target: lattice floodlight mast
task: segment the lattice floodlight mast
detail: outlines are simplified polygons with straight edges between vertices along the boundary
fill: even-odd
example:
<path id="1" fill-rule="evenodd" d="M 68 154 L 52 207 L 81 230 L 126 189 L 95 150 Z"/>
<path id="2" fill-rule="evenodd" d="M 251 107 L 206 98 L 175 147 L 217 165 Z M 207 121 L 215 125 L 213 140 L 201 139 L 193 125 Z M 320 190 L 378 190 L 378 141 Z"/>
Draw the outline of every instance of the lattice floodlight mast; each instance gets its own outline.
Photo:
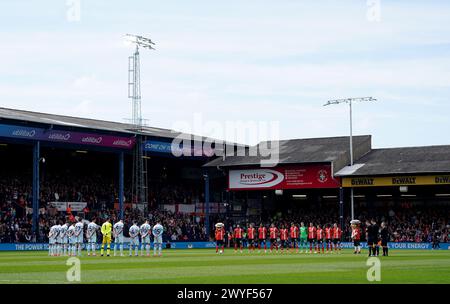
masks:
<path id="1" fill-rule="evenodd" d="M 150 49 L 155 49 L 151 46 L 156 44 L 149 39 L 141 36 L 134 35 L 128 34 L 126 36 L 127 41 L 136 45 L 135 51 L 133 55 L 129 57 L 128 66 L 128 97 L 132 99 L 132 123 L 138 131 L 142 129 L 141 99 L 140 76 L 140 66 L 139 47 Z"/>
<path id="2" fill-rule="evenodd" d="M 126 37 L 127 41 L 136 45 L 135 51 L 128 61 L 128 97 L 132 99 L 132 123 L 136 132 L 141 132 L 143 127 L 143 122 L 141 110 L 141 99 L 140 76 L 140 68 L 139 47 L 150 49 L 155 49 L 151 46 L 156 44 L 149 39 L 141 36 L 127 34 Z M 148 203 L 148 194 L 147 161 L 148 157 L 143 150 L 142 146 L 143 142 L 142 135 L 137 136 L 137 140 L 133 157 L 132 197 L 134 202 L 145 208 L 145 204 Z"/>

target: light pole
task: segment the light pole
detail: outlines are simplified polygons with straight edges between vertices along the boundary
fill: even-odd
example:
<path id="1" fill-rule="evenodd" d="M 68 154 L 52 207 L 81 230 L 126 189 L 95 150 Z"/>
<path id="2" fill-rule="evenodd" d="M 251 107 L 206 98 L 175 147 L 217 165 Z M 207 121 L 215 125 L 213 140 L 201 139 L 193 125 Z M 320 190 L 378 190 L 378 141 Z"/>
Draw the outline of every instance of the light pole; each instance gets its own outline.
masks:
<path id="1" fill-rule="evenodd" d="M 140 61 L 139 48 L 142 47 L 153 51 L 155 43 L 151 39 L 141 36 L 127 34 L 126 37 L 127 43 L 135 45 L 135 51 L 132 56 L 129 56 L 128 67 L 128 97 L 132 99 L 132 123 L 134 126 L 136 132 L 142 132 L 143 124 L 141 109 L 141 97 L 140 74 Z M 144 156 L 142 145 L 143 138 L 142 135 L 138 135 L 136 141 L 135 150 L 133 154 L 132 181 L 132 199 L 136 198 L 139 205 L 145 210 L 144 204 L 148 204 L 148 190 L 147 167 L 147 161 L 144 162 Z M 123 202 L 121 205 L 121 213 L 123 213 Z M 123 200 L 123 196 L 121 196 L 119 200 Z"/>
<path id="2" fill-rule="evenodd" d="M 354 165 L 353 146 L 353 128 L 352 115 L 353 117 L 352 110 L 352 102 L 377 101 L 376 100 L 376 99 L 372 97 L 360 97 L 356 98 L 349 98 L 330 100 L 323 106 L 335 105 L 345 103 L 349 104 L 349 108 L 350 130 L 350 165 L 352 166 Z M 355 220 L 354 213 L 354 190 L 352 186 L 351 188 L 351 218 Z"/>

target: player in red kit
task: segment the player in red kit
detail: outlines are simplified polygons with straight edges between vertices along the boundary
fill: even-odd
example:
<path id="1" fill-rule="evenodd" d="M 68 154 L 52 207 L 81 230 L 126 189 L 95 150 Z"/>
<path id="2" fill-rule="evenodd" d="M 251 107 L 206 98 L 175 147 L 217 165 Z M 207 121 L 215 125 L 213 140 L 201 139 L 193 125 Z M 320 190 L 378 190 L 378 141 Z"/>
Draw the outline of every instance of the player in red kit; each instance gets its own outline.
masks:
<path id="1" fill-rule="evenodd" d="M 312 253 L 312 250 L 314 246 L 315 248 L 316 233 L 316 229 L 313 224 L 314 223 L 310 223 L 310 226 L 308 228 L 308 241 L 310 245 L 310 252 L 308 253 Z M 315 253 L 317 253 L 316 251 Z"/>
<path id="2" fill-rule="evenodd" d="M 271 253 L 273 251 L 273 247 L 275 246 L 278 253 L 278 246 L 277 242 L 278 234 L 279 233 L 278 228 L 277 229 L 273 223 L 272 223 L 270 228 L 269 229 L 270 245 L 270 249 Z"/>
<path id="3" fill-rule="evenodd" d="M 320 253 L 320 249 L 322 248 L 322 253 L 324 253 L 324 245 L 323 243 L 325 234 L 324 236 L 324 232 L 325 233 L 323 229 L 322 229 L 320 225 L 317 226 L 316 234 L 317 240 L 316 244 L 317 252 Z"/>
<path id="4" fill-rule="evenodd" d="M 256 242 L 256 230 L 253 226 L 253 224 L 250 224 L 249 228 L 247 229 L 247 233 L 248 243 L 249 249 L 248 247 L 249 253 L 251 249 L 253 251 L 255 250 Z"/>
<path id="5" fill-rule="evenodd" d="M 242 245 L 242 241 L 243 229 L 238 225 L 237 224 L 233 234 L 234 240 L 235 253 L 237 252 L 238 246 L 240 249 L 241 254 L 243 249 Z"/>
<path id="6" fill-rule="evenodd" d="M 261 244 L 264 243 L 264 248 L 265 254 L 267 251 L 267 246 L 266 242 L 267 234 L 267 228 L 262 225 L 264 224 L 260 224 L 260 226 L 258 229 L 258 252 L 260 252 L 261 248 Z"/>
<path id="7" fill-rule="evenodd" d="M 224 251 L 224 244 L 225 232 L 226 234 L 224 227 L 222 223 L 217 223 L 219 224 L 216 224 L 215 234 L 216 244 L 216 253 L 218 253 L 219 248 L 221 248 L 220 253 L 221 255 Z"/>
<path id="8" fill-rule="evenodd" d="M 296 252 L 297 254 L 298 252 L 298 244 L 299 232 L 299 228 L 293 223 L 292 222 L 290 229 L 291 248 L 291 250 L 293 250 L 295 246 Z"/>
<path id="9" fill-rule="evenodd" d="M 334 225 L 332 234 L 334 247 L 334 248 L 336 252 L 337 250 L 340 255 L 341 247 L 341 238 L 342 232 L 340 228 L 338 226 L 336 222 Z"/>
<path id="10" fill-rule="evenodd" d="M 330 224 L 329 223 L 325 229 L 326 248 L 328 250 L 325 252 L 329 253 L 331 251 L 332 253 L 332 234 L 333 230 Z"/>
<path id="11" fill-rule="evenodd" d="M 288 229 L 284 227 L 284 224 L 280 230 L 280 236 L 281 248 L 281 252 L 282 254 L 285 247 L 287 252 L 288 252 L 288 243 L 289 233 Z"/>

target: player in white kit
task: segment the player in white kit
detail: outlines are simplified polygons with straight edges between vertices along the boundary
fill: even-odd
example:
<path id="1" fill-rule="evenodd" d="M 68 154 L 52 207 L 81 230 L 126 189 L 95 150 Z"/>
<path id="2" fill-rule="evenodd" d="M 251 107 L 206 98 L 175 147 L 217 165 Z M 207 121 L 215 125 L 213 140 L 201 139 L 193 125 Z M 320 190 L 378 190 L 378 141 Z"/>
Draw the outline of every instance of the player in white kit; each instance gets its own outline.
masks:
<path id="1" fill-rule="evenodd" d="M 68 242 L 67 231 L 69 227 L 69 225 L 67 221 L 61 227 L 60 231 L 60 235 L 62 242 L 61 247 L 62 245 L 62 253 L 65 257 L 67 255 L 68 247 Z"/>
<path id="2" fill-rule="evenodd" d="M 57 247 L 56 240 L 59 232 L 58 229 L 57 225 L 56 224 L 50 227 L 48 238 L 49 238 L 49 254 L 50 256 L 54 256 L 56 255 Z"/>
<path id="3" fill-rule="evenodd" d="M 61 224 L 59 222 L 57 225 L 58 234 L 56 240 L 56 255 L 59 256 L 61 255 L 62 247 L 62 240 L 60 232 L 61 228 Z"/>
<path id="4" fill-rule="evenodd" d="M 157 256 L 161 256 L 162 252 L 162 237 L 164 230 L 163 226 L 158 222 L 157 223 L 152 229 L 152 233 L 154 237 L 154 256 L 156 256 L 157 248 L 159 252 Z"/>
<path id="5" fill-rule="evenodd" d="M 90 256 L 90 252 L 92 251 L 92 256 L 96 256 L 97 233 L 97 231 L 100 227 L 100 226 L 96 224 L 96 219 L 94 218 L 87 226 L 86 239 L 87 237 L 87 255 Z"/>
<path id="6" fill-rule="evenodd" d="M 79 218 L 77 223 L 75 225 L 75 231 L 74 235 L 75 235 L 76 248 L 78 251 L 78 256 L 82 256 L 81 255 L 83 240 L 83 236 L 84 224 L 81 218 Z"/>
<path id="7" fill-rule="evenodd" d="M 116 256 L 117 247 L 119 246 L 120 250 L 120 256 L 124 256 L 123 253 L 123 249 L 124 237 L 123 233 L 124 225 L 123 220 L 119 220 L 118 222 L 114 224 L 113 228 L 114 244 L 114 256 Z"/>
<path id="8" fill-rule="evenodd" d="M 133 247 L 135 250 L 135 256 L 138 256 L 139 238 L 139 232 L 140 230 L 135 221 L 133 221 L 133 225 L 130 227 L 129 231 L 130 239 L 129 256 L 132 256 Z"/>
<path id="9" fill-rule="evenodd" d="M 75 247 L 76 241 L 74 233 L 75 233 L 75 226 L 73 223 L 68 229 L 67 233 L 69 244 L 69 256 L 75 256 Z"/>
<path id="10" fill-rule="evenodd" d="M 143 256 L 143 251 L 145 246 L 146 250 L 147 256 L 150 256 L 150 235 L 151 227 L 149 224 L 148 220 L 146 220 L 145 223 L 140 226 L 141 244 L 141 256 Z"/>

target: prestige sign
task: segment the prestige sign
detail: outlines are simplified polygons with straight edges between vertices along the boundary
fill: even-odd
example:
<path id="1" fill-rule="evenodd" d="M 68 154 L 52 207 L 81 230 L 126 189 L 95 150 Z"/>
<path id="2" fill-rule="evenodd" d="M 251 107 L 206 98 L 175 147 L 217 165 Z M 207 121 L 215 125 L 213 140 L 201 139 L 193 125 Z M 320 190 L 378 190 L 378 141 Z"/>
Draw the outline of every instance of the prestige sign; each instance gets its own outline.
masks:
<path id="1" fill-rule="evenodd" d="M 380 177 L 363 177 L 343 178 L 343 187 L 372 187 L 395 186 L 400 186 L 423 185 L 443 185 L 450 184 L 450 175 L 429 175 L 427 176 L 402 176 Z"/>
<path id="2" fill-rule="evenodd" d="M 278 167 L 270 169 L 261 169 L 263 168 L 253 169 L 230 170 L 228 175 L 229 177 L 229 190 L 254 190 L 263 189 L 267 190 L 296 189 L 319 188 L 336 188 L 340 186 L 339 182 L 331 176 L 331 165 L 305 165 L 301 166 L 294 166 Z"/>

